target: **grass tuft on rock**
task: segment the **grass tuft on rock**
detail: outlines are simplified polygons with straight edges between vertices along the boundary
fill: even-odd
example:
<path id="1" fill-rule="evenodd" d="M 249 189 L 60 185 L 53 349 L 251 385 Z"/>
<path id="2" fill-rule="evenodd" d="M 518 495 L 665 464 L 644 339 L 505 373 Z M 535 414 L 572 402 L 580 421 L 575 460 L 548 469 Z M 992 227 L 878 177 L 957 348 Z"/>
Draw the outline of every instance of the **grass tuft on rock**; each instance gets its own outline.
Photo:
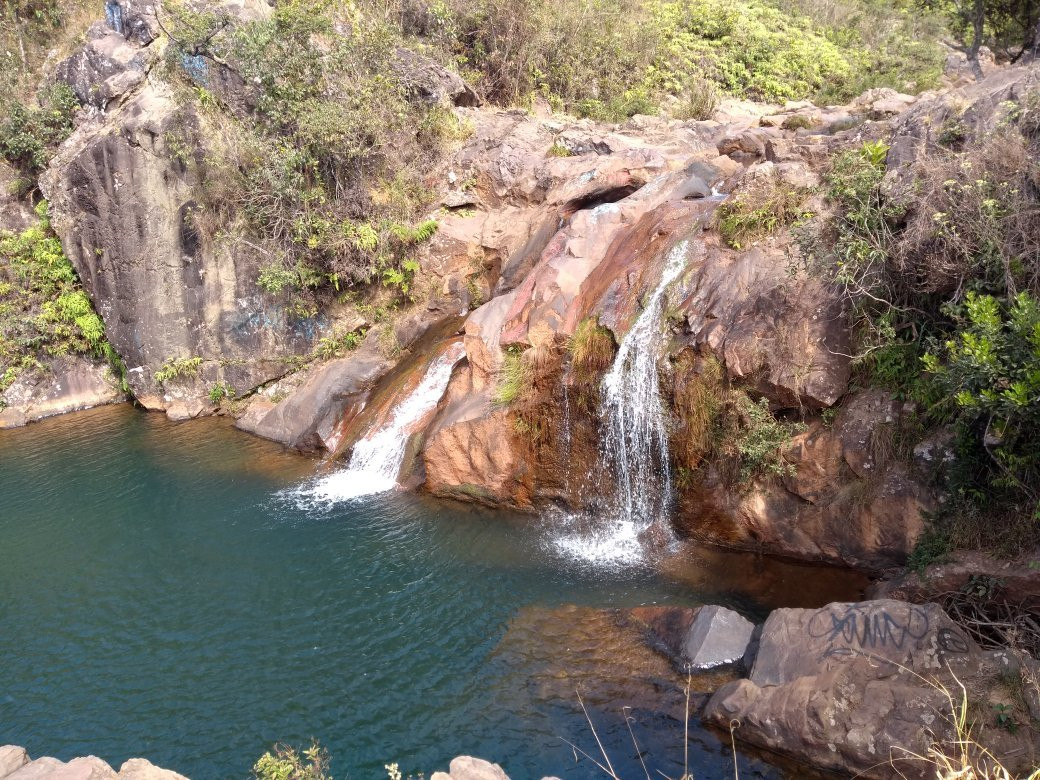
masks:
<path id="1" fill-rule="evenodd" d="M 584 378 L 598 376 L 607 370 L 613 362 L 616 350 L 616 345 L 612 332 L 600 324 L 596 318 L 590 317 L 581 321 L 577 327 L 569 345 L 571 356 L 571 368 L 575 375 Z"/>
<path id="2" fill-rule="evenodd" d="M 726 244 L 735 249 L 746 248 L 750 243 L 763 238 L 807 215 L 803 205 L 811 193 L 808 189 L 790 185 L 775 175 L 754 178 L 745 184 L 741 192 L 732 197 L 720 206 L 717 213 L 717 224 L 719 232 Z"/>

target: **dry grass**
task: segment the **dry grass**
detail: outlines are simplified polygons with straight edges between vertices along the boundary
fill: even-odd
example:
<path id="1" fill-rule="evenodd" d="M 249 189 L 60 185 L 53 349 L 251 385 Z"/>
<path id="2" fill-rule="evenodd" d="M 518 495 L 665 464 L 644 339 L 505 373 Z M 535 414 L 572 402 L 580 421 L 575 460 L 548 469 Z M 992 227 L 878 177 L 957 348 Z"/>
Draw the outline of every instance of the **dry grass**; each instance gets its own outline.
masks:
<path id="1" fill-rule="evenodd" d="M 723 407 L 725 396 L 722 365 L 713 356 L 699 360 L 691 351 L 687 350 L 680 354 L 675 366 L 675 381 L 673 397 L 673 404 L 677 417 L 677 425 L 672 437 L 672 447 L 676 458 L 682 467 L 692 471 L 699 467 L 703 460 L 713 451 L 717 418 Z"/>
<path id="2" fill-rule="evenodd" d="M 600 325 L 596 319 L 590 317 L 581 321 L 570 341 L 571 367 L 575 375 L 581 379 L 596 378 L 610 367 L 614 358 L 616 347 L 613 335 L 609 329 Z"/>
<path id="3" fill-rule="evenodd" d="M 720 93 L 717 85 L 705 79 L 692 79 L 673 114 L 678 119 L 698 121 L 711 119 L 719 105 L 720 99 Z"/>
<path id="4" fill-rule="evenodd" d="M 1012 295 L 1021 290 L 1040 290 L 1040 168 L 1040 162 L 1021 133 L 1002 130 L 959 154 L 936 148 L 916 169 L 917 184 L 912 211 L 905 230 L 899 235 L 892 252 L 898 271 L 918 294 L 935 292 L 959 296 L 969 281 L 1005 291 Z"/>
<path id="5" fill-rule="evenodd" d="M 746 248 L 751 242 L 764 238 L 780 228 L 789 225 L 804 214 L 803 205 L 810 194 L 809 190 L 791 185 L 774 175 L 756 178 L 749 181 L 740 193 L 721 205 L 717 211 L 717 227 L 724 241 L 734 249 Z"/>
<path id="6" fill-rule="evenodd" d="M 54 51 L 55 61 L 69 57 L 83 41 L 85 32 L 92 23 L 104 18 L 103 4 L 92 0 L 62 0 L 60 7 L 60 23 L 53 25 L 42 23 L 30 23 L 19 28 L 6 17 L 6 10 L 0 10 L 0 97 L 20 100 L 24 103 L 30 102 L 42 82 L 39 72 L 50 52 Z"/>
<path id="7" fill-rule="evenodd" d="M 944 695 L 949 708 L 949 714 L 940 713 L 954 729 L 954 738 L 933 743 L 923 756 L 907 750 L 905 757 L 891 759 L 890 764 L 899 777 L 907 777 L 899 767 L 908 763 L 915 764 L 918 769 L 922 763 L 928 765 L 937 780 L 1040 780 L 1040 768 L 1034 768 L 1024 775 L 1017 774 L 1008 769 L 993 753 L 975 738 L 975 720 L 971 716 L 973 707 L 969 700 L 967 689 L 955 675 L 953 690 L 937 680 L 925 681 Z M 918 777 L 919 773 L 915 771 L 913 776 Z"/>

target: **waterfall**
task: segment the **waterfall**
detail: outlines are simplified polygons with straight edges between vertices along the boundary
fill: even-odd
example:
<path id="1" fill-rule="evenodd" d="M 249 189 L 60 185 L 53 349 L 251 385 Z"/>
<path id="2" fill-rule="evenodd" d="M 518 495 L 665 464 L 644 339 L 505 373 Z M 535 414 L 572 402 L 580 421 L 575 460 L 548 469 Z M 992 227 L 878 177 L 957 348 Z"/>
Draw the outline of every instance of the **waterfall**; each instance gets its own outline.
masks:
<path id="1" fill-rule="evenodd" d="M 383 426 L 370 431 L 355 444 L 346 469 L 330 474 L 294 491 L 296 496 L 305 500 L 323 503 L 332 503 L 390 491 L 396 487 L 409 438 L 421 421 L 434 410 L 446 390 L 454 367 L 465 354 L 462 342 L 455 342 L 431 362 L 423 378 L 413 391 L 393 409 L 392 413 Z"/>
<path id="2" fill-rule="evenodd" d="M 601 383 L 599 472 L 614 485 L 614 493 L 596 504 L 594 510 L 599 517 L 593 530 L 558 538 L 555 544 L 564 552 L 583 559 L 604 562 L 620 562 L 637 560 L 642 557 L 641 534 L 656 524 L 663 524 L 667 519 L 672 497 L 665 409 L 660 396 L 658 362 L 663 339 L 662 321 L 668 288 L 685 270 L 688 242 L 682 241 L 669 252 L 660 280 L 634 324 L 621 341 L 615 360 Z"/>

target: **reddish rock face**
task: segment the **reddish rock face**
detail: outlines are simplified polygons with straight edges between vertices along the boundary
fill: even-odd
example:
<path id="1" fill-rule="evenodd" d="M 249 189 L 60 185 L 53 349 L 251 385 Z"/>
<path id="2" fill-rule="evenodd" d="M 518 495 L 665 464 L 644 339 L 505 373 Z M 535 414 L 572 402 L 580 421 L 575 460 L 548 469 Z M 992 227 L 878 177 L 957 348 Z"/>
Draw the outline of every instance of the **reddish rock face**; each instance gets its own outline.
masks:
<path id="1" fill-rule="evenodd" d="M 825 408 L 835 403 L 847 390 L 850 373 L 849 360 L 851 349 L 841 303 L 835 292 L 816 279 L 790 274 L 790 240 L 770 241 L 740 253 L 707 241 L 695 246 L 694 269 L 682 307 L 690 336 L 685 337 L 691 346 L 709 348 L 726 366 L 730 376 L 748 383 L 778 408 Z"/>
<path id="2" fill-rule="evenodd" d="M 468 198 L 478 213 L 449 219 L 425 261 L 447 277 L 483 257 L 488 290 L 498 294 L 468 317 L 464 330 L 468 360 L 427 436 L 423 454 L 429 491 L 528 508 L 548 499 L 580 505 L 581 497 L 561 472 L 581 473 L 585 490 L 597 450 L 595 380 L 577 413 L 570 416 L 567 458 L 560 459 L 562 383 L 572 381 L 562 349 L 584 318 L 594 317 L 620 341 L 640 311 L 640 299 L 658 281 L 665 256 L 679 240 L 688 239 L 688 271 L 673 286 L 669 316 L 673 351 L 688 349 L 719 358 L 730 380 L 769 400 L 773 409 L 817 410 L 833 405 L 848 392 L 850 347 L 842 303 L 836 292 L 817 280 L 791 272 L 794 241 L 786 231 L 739 251 L 722 246 L 710 223 L 719 199 L 708 197 L 709 186 L 734 173 L 707 145 L 695 146 L 683 156 L 667 143 L 651 150 L 622 146 L 617 139 L 588 139 L 595 155 L 545 160 L 535 150 L 549 142 L 539 123 L 510 121 L 498 142 L 481 136 L 482 157 L 467 156 L 478 183 Z M 922 528 L 921 513 L 931 499 L 903 465 L 871 462 L 870 438 L 896 411 L 874 396 L 850 403 L 832 430 L 817 424 L 793 440 L 785 456 L 795 469 L 788 480 L 735 487 L 710 471 L 699 485 L 681 491 L 676 522 L 682 533 L 717 543 L 875 569 L 903 560 Z M 543 369 L 527 399 L 507 409 L 493 407 L 490 399 L 500 380 L 505 347 L 531 348 L 535 334 L 555 347 L 555 362 Z M 812 183 L 816 174 L 805 164 L 817 158 L 792 152 L 789 160 L 763 163 L 741 179 L 740 187 L 756 187 L 764 171 L 797 187 Z M 780 145 L 794 134 L 772 127 L 761 137 Z M 800 138 L 797 150 L 827 146 Z M 580 149 L 581 131 L 569 131 L 568 141 Z M 539 438 L 524 432 L 534 420 Z"/>
<path id="3" fill-rule="evenodd" d="M 788 443 L 783 458 L 793 466 L 793 473 L 781 479 L 765 479 L 746 486 L 729 486 L 717 472 L 710 472 L 702 486 L 681 496 L 676 522 L 691 537 L 733 546 L 775 551 L 805 559 L 831 561 L 875 571 L 903 563 L 924 527 L 924 513 L 933 507 L 935 498 L 906 463 L 899 462 L 886 451 L 894 431 L 911 412 L 880 391 L 867 391 L 848 399 L 830 428 L 817 421 Z"/>

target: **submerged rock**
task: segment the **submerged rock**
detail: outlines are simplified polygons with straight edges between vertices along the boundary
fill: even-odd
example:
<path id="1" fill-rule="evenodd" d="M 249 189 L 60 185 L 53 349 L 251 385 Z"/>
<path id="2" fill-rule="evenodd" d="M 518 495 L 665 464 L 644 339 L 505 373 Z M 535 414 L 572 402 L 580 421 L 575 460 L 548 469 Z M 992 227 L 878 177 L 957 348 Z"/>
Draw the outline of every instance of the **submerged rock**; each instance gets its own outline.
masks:
<path id="1" fill-rule="evenodd" d="M 717 605 L 710 605 L 691 609 L 672 607 L 644 607 L 632 609 L 628 616 L 647 627 L 656 648 L 662 650 L 681 672 L 708 670 L 739 663 L 745 659 L 755 631 L 754 624 L 733 610 Z"/>

